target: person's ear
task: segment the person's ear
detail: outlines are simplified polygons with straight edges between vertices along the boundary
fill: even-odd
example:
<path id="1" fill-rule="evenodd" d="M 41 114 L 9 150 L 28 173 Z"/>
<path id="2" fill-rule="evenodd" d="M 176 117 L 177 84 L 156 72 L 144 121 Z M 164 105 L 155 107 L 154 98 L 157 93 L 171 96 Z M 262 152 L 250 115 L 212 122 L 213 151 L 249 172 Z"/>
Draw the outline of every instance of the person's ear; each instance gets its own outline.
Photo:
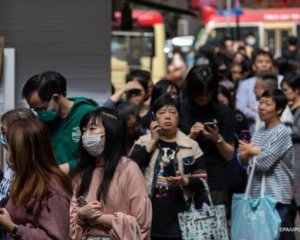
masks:
<path id="1" fill-rule="evenodd" d="M 276 109 L 277 116 L 279 116 L 283 113 L 284 109 L 278 109 L 277 111 Z"/>
<path id="2" fill-rule="evenodd" d="M 57 104 L 58 103 L 60 99 L 60 95 L 56 93 L 52 95 L 53 102 L 54 100 Z"/>

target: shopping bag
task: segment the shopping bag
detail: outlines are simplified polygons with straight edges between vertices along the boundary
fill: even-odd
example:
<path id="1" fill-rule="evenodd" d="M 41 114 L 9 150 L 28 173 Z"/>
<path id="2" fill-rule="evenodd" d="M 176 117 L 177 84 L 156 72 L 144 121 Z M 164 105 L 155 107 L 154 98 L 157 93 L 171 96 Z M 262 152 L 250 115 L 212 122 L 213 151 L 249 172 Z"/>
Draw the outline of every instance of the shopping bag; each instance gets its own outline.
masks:
<path id="1" fill-rule="evenodd" d="M 228 233 L 226 220 L 225 205 L 219 205 L 215 206 L 213 205 L 207 182 L 201 179 L 205 187 L 207 195 L 209 200 L 210 206 L 204 209 L 195 209 L 195 205 L 192 199 L 190 210 L 178 213 L 178 217 L 182 238 L 184 240 L 228 240 Z"/>
<path id="2" fill-rule="evenodd" d="M 273 240 L 278 239 L 279 235 L 279 230 L 281 222 L 281 219 L 275 207 L 276 205 L 276 200 L 271 196 L 265 193 L 265 175 L 263 174 L 261 186 L 261 191 L 260 198 L 256 199 L 252 199 L 249 195 L 255 167 L 255 158 L 254 163 L 248 181 L 245 194 L 234 194 L 232 200 L 232 214 L 231 237 L 232 240 Z"/>

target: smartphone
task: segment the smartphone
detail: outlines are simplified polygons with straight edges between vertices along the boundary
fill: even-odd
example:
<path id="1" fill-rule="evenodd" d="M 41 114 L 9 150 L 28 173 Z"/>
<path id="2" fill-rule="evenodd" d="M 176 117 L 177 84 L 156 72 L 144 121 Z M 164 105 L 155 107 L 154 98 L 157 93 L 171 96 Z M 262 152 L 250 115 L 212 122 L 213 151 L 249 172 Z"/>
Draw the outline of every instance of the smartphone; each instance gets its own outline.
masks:
<path id="1" fill-rule="evenodd" d="M 251 139 L 251 134 L 249 130 L 241 130 L 240 135 L 240 140 L 241 140 L 247 143 L 250 143 Z"/>
<path id="2" fill-rule="evenodd" d="M 211 128 L 215 128 L 217 123 L 218 122 L 212 121 L 210 122 L 204 122 L 204 125 L 207 130 L 209 130 L 208 127 Z"/>
<path id="3" fill-rule="evenodd" d="M 214 122 L 204 122 L 205 127 L 206 126 L 215 127 L 216 123 Z"/>
<path id="4" fill-rule="evenodd" d="M 152 111 L 151 114 L 151 119 L 152 121 L 156 121 L 155 113 Z"/>
<path id="5" fill-rule="evenodd" d="M 86 199 L 84 198 L 86 197 L 81 196 L 79 197 L 78 197 L 77 201 L 80 207 L 82 207 L 86 205 L 87 203 Z"/>
<path id="6" fill-rule="evenodd" d="M 175 162 L 171 161 L 169 163 L 164 166 L 164 173 L 166 174 L 164 174 L 166 177 L 171 176 L 176 176 L 176 172 L 174 163 Z"/>

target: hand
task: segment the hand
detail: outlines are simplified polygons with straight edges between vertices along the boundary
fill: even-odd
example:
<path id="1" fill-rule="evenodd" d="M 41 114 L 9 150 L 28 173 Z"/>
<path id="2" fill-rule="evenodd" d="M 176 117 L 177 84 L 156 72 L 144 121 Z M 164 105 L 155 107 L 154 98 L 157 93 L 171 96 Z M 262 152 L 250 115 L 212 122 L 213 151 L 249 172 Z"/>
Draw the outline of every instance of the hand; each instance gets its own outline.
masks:
<path id="1" fill-rule="evenodd" d="M 68 163 L 62 163 L 64 164 L 60 164 L 59 166 L 62 171 L 66 174 L 69 174 L 70 170 L 70 167 Z"/>
<path id="2" fill-rule="evenodd" d="M 119 89 L 111 96 L 110 95 L 110 99 L 114 102 L 117 102 L 122 98 L 123 94 L 128 92 L 129 91 L 134 89 L 143 90 L 141 85 L 136 81 L 131 81 L 127 83 L 125 83 L 127 84 L 123 87 Z"/>
<path id="3" fill-rule="evenodd" d="M 179 171 L 177 171 L 176 174 L 176 176 L 170 176 L 166 178 L 170 186 L 187 186 L 189 183 L 189 179 L 185 176 Z"/>
<path id="4" fill-rule="evenodd" d="M 136 89 L 139 90 L 143 90 L 140 84 L 136 81 L 130 81 L 128 82 L 127 82 L 123 89 L 124 92 L 128 92 L 128 91 Z"/>
<path id="5" fill-rule="evenodd" d="M 192 174 L 193 177 L 197 177 L 201 178 L 205 180 L 207 180 L 208 176 L 207 178 L 207 174 L 206 170 L 200 169 L 193 171 Z"/>
<path id="6" fill-rule="evenodd" d="M 78 218 L 82 221 L 89 221 L 97 218 L 103 214 L 102 211 L 102 204 L 98 201 L 93 201 L 89 203 L 82 207 L 78 208 L 77 214 Z"/>
<path id="7" fill-rule="evenodd" d="M 196 122 L 191 128 L 189 136 L 190 138 L 195 139 L 199 134 L 201 132 L 204 130 L 204 125 L 202 123 L 198 122 Z"/>
<path id="8" fill-rule="evenodd" d="M 241 153 L 245 153 L 249 155 L 247 156 L 254 156 L 259 154 L 260 152 L 261 154 L 262 148 L 257 146 L 256 146 L 251 143 L 247 143 L 243 141 L 240 140 L 239 143 L 239 150 Z"/>
<path id="9" fill-rule="evenodd" d="M 250 142 L 251 143 L 244 142 L 246 141 L 239 140 L 239 151 L 240 155 L 245 156 L 249 156 L 250 154 L 251 149 L 253 146 L 254 145 Z"/>
<path id="10" fill-rule="evenodd" d="M 2 226 L 3 230 L 7 232 L 11 232 L 13 229 L 15 224 L 12 220 L 8 212 L 5 208 L 0 208 L 0 225 Z"/>
<path id="11" fill-rule="evenodd" d="M 151 139 L 152 141 L 156 143 L 158 141 L 159 137 L 159 132 L 161 129 L 161 128 L 158 123 L 157 121 L 152 121 L 150 125 Z"/>
<path id="12" fill-rule="evenodd" d="M 213 127 L 209 126 L 205 126 L 202 132 L 203 136 L 208 139 L 214 142 L 218 142 L 217 141 L 219 138 L 219 130 L 217 125 L 216 125 Z"/>
<path id="13" fill-rule="evenodd" d="M 244 166 L 248 166 L 249 162 L 249 155 L 244 152 L 239 151 L 239 159 L 240 163 Z"/>

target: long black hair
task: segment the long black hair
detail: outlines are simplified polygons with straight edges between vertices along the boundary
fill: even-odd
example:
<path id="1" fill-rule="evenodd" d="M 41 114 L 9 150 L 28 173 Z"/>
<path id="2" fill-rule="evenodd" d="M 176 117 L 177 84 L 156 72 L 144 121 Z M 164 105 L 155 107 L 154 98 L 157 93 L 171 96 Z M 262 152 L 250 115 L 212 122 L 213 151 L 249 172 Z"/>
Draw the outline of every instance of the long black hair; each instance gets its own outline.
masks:
<path id="1" fill-rule="evenodd" d="M 109 189 L 110 184 L 118 164 L 122 156 L 125 155 L 125 135 L 126 127 L 125 122 L 123 119 L 115 110 L 107 108 L 101 107 L 86 114 L 81 121 L 80 126 L 81 132 L 83 132 L 83 129 L 90 123 L 97 125 L 100 121 L 104 127 L 105 131 L 105 142 L 103 155 L 104 161 L 104 169 L 103 178 L 101 183 L 98 188 L 97 193 L 97 199 L 105 202 Z M 78 197 L 82 195 L 85 195 L 88 190 L 91 183 L 92 173 L 96 166 L 96 158 L 90 155 L 83 147 L 81 141 L 79 152 L 80 150 L 80 159 L 74 176 L 81 176 L 81 182 L 77 191 L 76 196 Z"/>

